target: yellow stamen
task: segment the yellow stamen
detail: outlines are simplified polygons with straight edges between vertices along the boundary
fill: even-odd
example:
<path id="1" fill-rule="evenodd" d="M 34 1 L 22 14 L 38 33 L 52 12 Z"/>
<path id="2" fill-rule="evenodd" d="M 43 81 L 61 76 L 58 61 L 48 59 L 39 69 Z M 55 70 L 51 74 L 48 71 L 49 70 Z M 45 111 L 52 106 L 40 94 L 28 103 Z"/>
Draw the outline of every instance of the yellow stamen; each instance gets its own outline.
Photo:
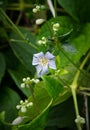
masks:
<path id="1" fill-rule="evenodd" d="M 40 63 L 43 67 L 43 65 L 47 65 L 48 63 L 48 59 L 47 59 L 44 57 L 43 56 L 40 60 Z"/>

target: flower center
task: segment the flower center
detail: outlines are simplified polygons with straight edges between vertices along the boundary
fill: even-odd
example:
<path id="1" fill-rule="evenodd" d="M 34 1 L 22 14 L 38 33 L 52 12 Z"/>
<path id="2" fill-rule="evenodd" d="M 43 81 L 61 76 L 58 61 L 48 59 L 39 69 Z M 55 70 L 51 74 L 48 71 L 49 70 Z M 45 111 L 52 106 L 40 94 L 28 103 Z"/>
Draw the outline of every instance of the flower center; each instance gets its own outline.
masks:
<path id="1" fill-rule="evenodd" d="M 40 63 L 43 67 L 43 65 L 47 65 L 48 63 L 48 59 L 47 59 L 44 57 L 43 56 L 40 60 Z"/>

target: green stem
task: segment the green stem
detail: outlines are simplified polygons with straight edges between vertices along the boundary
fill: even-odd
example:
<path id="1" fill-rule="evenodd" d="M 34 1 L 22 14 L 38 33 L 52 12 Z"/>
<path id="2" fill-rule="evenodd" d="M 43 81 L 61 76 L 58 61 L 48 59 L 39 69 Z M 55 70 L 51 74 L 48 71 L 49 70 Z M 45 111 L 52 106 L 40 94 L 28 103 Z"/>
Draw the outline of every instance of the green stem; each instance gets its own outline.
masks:
<path id="1" fill-rule="evenodd" d="M 19 0 L 20 6 L 20 10 L 24 10 L 24 0 Z"/>
<path id="2" fill-rule="evenodd" d="M 80 70 L 82 70 L 85 64 L 90 56 L 90 52 L 89 52 L 81 64 L 79 69 L 76 74 L 73 81 L 72 86 L 75 86 L 77 89 L 77 82 L 80 74 Z"/>
<path id="3" fill-rule="evenodd" d="M 23 12 L 21 10 L 20 12 L 17 19 L 16 24 L 17 25 L 18 25 L 22 17 Z"/>
<path id="4" fill-rule="evenodd" d="M 30 43 L 28 44 L 34 48 L 34 49 L 38 50 L 38 48 L 34 45 L 29 42 L 23 34 L 17 27 L 16 25 L 15 27 L 15 25 L 11 20 L 6 14 L 3 10 L 3 9 L 0 8 L 0 12 L 5 19 L 10 23 L 10 27 L 15 33 L 16 31 L 16 35 L 17 34 L 24 40 L 25 40 L 26 43 Z M 3 18 L 2 17 L 2 19 L 3 19 Z"/>
<path id="5" fill-rule="evenodd" d="M 79 115 L 79 113 L 77 100 L 76 93 L 76 89 L 72 88 L 72 90 L 71 88 L 72 92 L 74 104 L 76 116 L 76 119 Z M 78 122 L 77 125 L 78 130 L 82 130 L 81 124 Z"/>
<path id="6" fill-rule="evenodd" d="M 53 35 L 53 31 L 49 23 L 48 22 L 47 20 L 46 22 L 47 26 L 51 34 L 51 38 Z"/>
<path id="7" fill-rule="evenodd" d="M 12 30 L 16 31 L 21 37 L 21 38 L 25 40 L 25 37 L 24 36 L 20 31 L 11 20 L 1 8 L 0 9 L 0 10 L 3 16 L 11 25 Z"/>
<path id="8" fill-rule="evenodd" d="M 58 1 L 54 0 L 54 4 L 55 14 L 55 18 L 57 15 L 57 2 Z"/>
<path id="9" fill-rule="evenodd" d="M 90 79 L 90 78 L 87 74 L 86 76 L 86 73 L 79 68 L 78 67 L 68 56 L 60 46 L 60 50 L 64 55 L 72 64 L 76 69 L 80 71 L 89 79 Z"/>
<path id="10" fill-rule="evenodd" d="M 79 115 L 78 105 L 77 101 L 76 92 L 78 85 L 77 84 L 80 73 L 80 70 L 82 70 L 85 64 L 90 56 L 90 52 L 89 52 L 83 61 L 80 66 L 80 68 L 77 72 L 72 83 L 70 87 L 71 87 L 72 94 L 74 103 L 75 110 L 76 114 L 76 119 Z M 77 126 L 78 130 L 82 130 L 81 125 L 78 121 Z"/>

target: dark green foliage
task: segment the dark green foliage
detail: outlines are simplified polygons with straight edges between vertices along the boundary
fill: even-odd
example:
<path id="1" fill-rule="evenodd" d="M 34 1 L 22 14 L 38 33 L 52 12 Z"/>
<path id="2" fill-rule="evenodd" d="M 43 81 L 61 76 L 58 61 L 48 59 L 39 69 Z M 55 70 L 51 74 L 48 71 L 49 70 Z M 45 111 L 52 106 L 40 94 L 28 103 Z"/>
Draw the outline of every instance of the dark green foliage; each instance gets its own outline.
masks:
<path id="1" fill-rule="evenodd" d="M 43 1 L 39 0 L 37 1 L 23 0 L 17 1 L 5 0 L 0 2 L 0 130 L 48 130 L 77 130 L 76 125 L 74 121 L 76 119 L 75 110 L 75 105 L 72 98 L 72 91 L 71 84 L 74 88 L 76 84 L 75 94 L 76 93 L 79 95 L 77 99 L 79 111 L 81 116 L 85 118 L 86 111 L 89 111 L 88 115 L 90 115 L 90 106 L 86 109 L 85 102 L 88 96 L 90 96 L 90 0 L 56 0 L 52 1 L 56 9 L 57 16 L 53 19 L 50 7 L 51 6 L 47 6 L 47 1 Z M 37 53 L 42 52 L 46 53 L 48 51 L 55 56 L 55 61 L 57 69 L 53 71 L 50 67 L 47 74 L 41 77 L 37 78 L 35 68 L 32 64 L 33 55 Z M 27 99 L 28 102 L 33 102 L 33 106 L 31 106 L 27 109 L 25 113 L 21 110 L 17 111 L 16 106 L 20 104 L 21 99 L 25 101 Z M 36 7 L 36 4 L 42 4 L 46 6 L 46 10 L 36 13 L 36 14 L 32 12 L 32 9 Z M 21 83 L 24 83 L 23 78 L 28 78 L 26 77 L 30 77 L 29 88 L 21 88 Z M 43 18 L 47 19 L 43 24 L 39 26 L 35 24 L 35 20 L 39 18 Z M 13 120 L 17 119 L 19 116 L 23 119 L 20 124 L 12 125 Z M 60 24 L 59 30 L 54 33 L 53 26 L 56 22 Z M 46 37 L 46 43 L 41 45 L 38 44 L 38 41 L 42 39 L 42 37 Z M 39 83 L 36 84 L 30 80 L 39 78 Z M 83 128 L 89 130 L 85 127 L 87 126 L 87 121 Z"/>

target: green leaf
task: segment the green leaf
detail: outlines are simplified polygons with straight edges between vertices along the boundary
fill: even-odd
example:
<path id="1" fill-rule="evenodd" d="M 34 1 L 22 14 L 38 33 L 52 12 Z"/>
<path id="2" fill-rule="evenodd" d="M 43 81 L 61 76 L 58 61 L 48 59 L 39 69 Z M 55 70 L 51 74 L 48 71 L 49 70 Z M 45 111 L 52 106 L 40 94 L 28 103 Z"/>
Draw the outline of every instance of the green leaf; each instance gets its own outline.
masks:
<path id="1" fill-rule="evenodd" d="M 79 36 L 73 39 L 72 40 L 71 42 L 74 47 L 76 48 L 77 52 L 78 53 L 74 53 L 75 57 L 74 55 L 75 60 L 74 58 L 75 61 L 77 59 L 78 60 L 83 54 L 84 56 L 89 49 L 90 47 L 90 24 L 86 24 L 82 29 Z"/>
<path id="2" fill-rule="evenodd" d="M 60 95 L 59 94 L 64 92 L 65 90 L 65 89 L 59 81 L 58 79 L 52 76 L 44 76 L 43 79 L 45 81 L 46 87 L 45 88 L 50 96 L 55 99 L 56 98 Z"/>
<path id="3" fill-rule="evenodd" d="M 80 20 L 82 22 L 90 22 L 90 7 L 89 9 L 90 1 L 88 0 L 58 0 L 59 4 L 64 8 L 66 12 L 70 14 L 76 21 Z"/>
<path id="4" fill-rule="evenodd" d="M 64 16 L 58 16 L 58 17 L 50 19 L 47 24 L 46 22 L 42 27 L 39 34 L 38 38 L 39 40 L 44 36 L 48 38 L 48 39 L 52 38 L 52 34 L 53 32 L 54 34 L 53 29 L 53 24 L 55 23 L 59 23 L 60 25 L 60 27 L 58 31 L 58 35 L 59 37 L 72 31 L 73 27 L 72 20 L 71 21 L 70 17 Z M 52 33 L 51 32 L 52 30 Z"/>
<path id="5" fill-rule="evenodd" d="M 57 126 L 59 128 L 68 128 L 66 129 L 71 128 L 73 130 L 75 129 L 76 130 L 76 126 L 74 125 L 76 125 L 74 119 L 75 121 L 76 116 L 75 118 L 75 112 L 74 107 L 73 100 L 74 99 L 70 98 L 69 99 L 62 103 L 58 105 L 53 107 L 49 113 L 49 115 L 47 121 L 47 125 L 48 127 Z M 79 95 L 78 100 L 80 113 L 82 111 L 83 107 L 83 102 L 80 97 Z"/>
<path id="6" fill-rule="evenodd" d="M 6 66 L 4 57 L 2 53 L 0 53 L 0 83 L 4 75 Z"/>
<path id="7" fill-rule="evenodd" d="M 36 50 L 32 47 L 35 43 L 35 39 L 34 35 L 32 35 L 28 29 L 21 28 L 20 31 L 22 32 L 26 39 L 24 40 L 17 35 L 18 34 L 12 33 L 11 37 L 10 35 L 11 40 L 10 45 L 12 49 L 16 56 L 20 61 L 29 71 L 33 73 L 34 71 L 34 67 L 32 65 L 32 58 L 34 53 L 36 53 Z"/>
<path id="8" fill-rule="evenodd" d="M 71 96 L 71 93 L 68 88 L 66 90 L 59 94 L 59 95 L 53 103 L 53 106 L 55 106 L 64 102 Z"/>
<path id="9" fill-rule="evenodd" d="M 36 85 L 34 88 L 34 100 L 32 96 L 30 96 L 28 100 L 30 101 L 28 102 L 32 102 L 35 104 L 33 106 L 28 109 L 27 109 L 26 113 L 22 113 L 20 110 L 19 115 L 20 116 L 28 116 L 30 122 L 30 120 L 33 120 L 37 115 L 38 117 L 38 114 L 42 112 L 47 106 L 49 103 L 51 99 L 47 92 L 48 91 L 46 91 L 44 86 L 45 86 L 43 82 L 41 82 L 37 84 Z"/>
<path id="10" fill-rule="evenodd" d="M 52 100 L 51 100 L 45 109 L 35 118 L 29 123 L 24 125 L 19 125 L 17 130 L 26 130 L 30 129 L 31 130 L 37 130 L 35 129 L 40 130 L 41 130 L 45 128 L 46 124 L 47 116 L 49 109 L 52 103 Z M 15 130 L 14 128 L 13 130 Z"/>
<path id="11" fill-rule="evenodd" d="M 4 122 L 5 120 L 5 111 L 2 111 L 0 114 L 0 122 Z"/>
<path id="12" fill-rule="evenodd" d="M 75 4 L 76 4 L 75 0 L 58 0 L 59 3 L 65 10 L 67 12 L 76 20 L 79 20 L 77 18 L 77 14 Z"/>
<path id="13" fill-rule="evenodd" d="M 20 99 L 19 95 L 14 91 L 11 89 L 7 87 L 4 87 L 4 88 L 0 90 L 0 110 L 1 112 L 4 111 L 6 112 L 6 120 L 7 122 L 11 122 L 17 115 L 16 105 L 17 105 Z"/>
<path id="14" fill-rule="evenodd" d="M 34 99 L 30 96 L 28 100 L 29 102 L 33 102 L 34 103 L 33 106 L 32 106 L 28 108 L 27 109 L 26 113 L 21 113 L 23 112 L 19 111 L 19 117 L 27 117 L 27 120 L 25 124 L 22 124 L 15 127 L 14 125 L 13 129 L 14 130 L 14 128 L 17 128 L 19 130 L 29 130 L 27 129 L 33 130 L 37 128 L 37 130 L 41 130 L 45 127 L 46 123 L 46 119 L 48 112 L 50 105 L 51 107 L 52 101 L 52 100 L 45 89 L 45 87 L 44 82 L 40 82 L 37 84 L 36 85 L 34 89 Z"/>
<path id="15" fill-rule="evenodd" d="M 90 24 L 86 24 L 82 29 L 80 32 L 80 34 L 78 36 L 68 40 L 67 42 L 62 44 L 62 47 L 55 51 L 58 53 L 59 53 L 60 59 L 60 66 L 58 67 L 63 67 L 70 64 L 74 64 L 80 60 L 80 58 L 86 54 L 90 47 Z"/>
<path id="16" fill-rule="evenodd" d="M 14 81 L 19 89 L 24 93 L 22 94 L 26 94 L 24 95 L 28 97 L 31 95 L 29 89 L 27 88 L 21 88 L 22 79 L 28 77 L 30 77 L 30 73 L 31 74 L 24 66 L 20 65 L 16 68 L 18 69 L 9 69 L 8 71 Z"/>

